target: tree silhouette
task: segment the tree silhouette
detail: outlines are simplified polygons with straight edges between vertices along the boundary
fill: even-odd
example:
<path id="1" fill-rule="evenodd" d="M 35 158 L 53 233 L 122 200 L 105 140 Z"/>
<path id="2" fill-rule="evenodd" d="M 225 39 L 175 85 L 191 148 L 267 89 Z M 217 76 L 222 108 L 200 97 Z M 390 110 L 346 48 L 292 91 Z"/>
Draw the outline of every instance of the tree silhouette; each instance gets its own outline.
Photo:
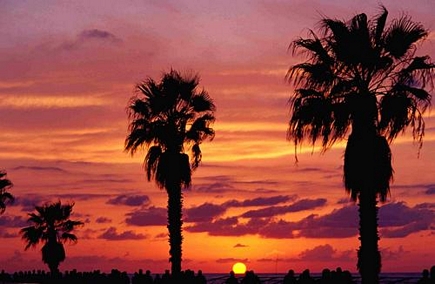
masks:
<path id="1" fill-rule="evenodd" d="M 135 87 L 135 95 L 130 100 L 127 109 L 129 117 L 129 133 L 125 140 L 125 150 L 133 154 L 141 147 L 146 147 L 148 151 L 145 157 L 144 166 L 148 180 L 154 179 L 159 187 L 166 189 L 168 197 L 168 226 L 170 250 L 171 273 L 176 276 L 181 272 L 182 250 L 182 204 L 183 200 L 182 189 L 190 186 L 192 170 L 198 167 L 202 157 L 200 146 L 201 142 L 208 138 L 213 139 L 215 132 L 210 126 L 215 120 L 214 114 L 215 106 L 211 98 L 205 90 L 198 90 L 199 76 L 181 75 L 176 69 L 163 74 L 160 83 L 149 78 Z M 184 152 L 188 147 L 191 151 L 191 162 L 189 165 L 189 156 Z"/>
<path id="2" fill-rule="evenodd" d="M 359 203 L 359 224 L 360 244 L 357 267 L 361 275 L 363 284 L 375 284 L 379 282 L 378 276 L 381 269 L 381 259 L 378 247 L 378 202 L 385 202 L 389 192 L 393 174 L 391 159 L 390 143 L 407 128 L 411 128 L 414 140 L 421 146 L 425 127 L 423 114 L 430 105 L 431 97 L 430 92 L 433 88 L 434 65 L 428 56 L 416 56 L 417 45 L 427 37 L 428 32 L 420 23 L 412 21 L 408 15 L 404 14 L 387 25 L 388 10 L 381 5 L 381 12 L 370 20 L 364 13 L 355 15 L 348 22 L 324 17 L 320 22 L 320 37 L 311 29 L 308 38 L 300 38 L 293 41 L 290 46 L 294 55 L 301 54 L 308 56 L 306 61 L 290 67 L 286 78 L 295 86 L 294 95 L 290 98 L 291 110 L 287 138 L 295 143 L 295 147 L 307 138 L 313 145 L 320 141 L 322 153 L 331 147 L 335 142 L 348 138 L 344 156 L 344 185 L 352 200 Z"/>
<path id="3" fill-rule="evenodd" d="M 25 249 L 37 246 L 40 242 L 45 243 L 41 249 L 43 262 L 47 264 L 52 275 L 55 275 L 59 272 L 58 267 L 60 263 L 66 259 L 65 250 L 63 245 L 66 241 L 77 242 L 77 238 L 74 234 L 70 233 L 79 226 L 85 225 L 83 222 L 70 219 L 74 203 L 68 204 L 61 204 L 61 201 L 52 203 L 48 203 L 42 206 L 35 206 L 36 213 L 29 213 L 29 217 L 28 222 L 33 224 L 20 230 L 23 240 L 27 243 Z"/>
<path id="4" fill-rule="evenodd" d="M 0 214 L 2 214 L 5 212 L 7 203 L 9 202 L 13 202 L 14 200 L 14 196 L 10 193 L 7 190 L 11 188 L 13 186 L 12 182 L 8 179 L 6 178 L 7 174 L 6 171 L 0 171 Z"/>

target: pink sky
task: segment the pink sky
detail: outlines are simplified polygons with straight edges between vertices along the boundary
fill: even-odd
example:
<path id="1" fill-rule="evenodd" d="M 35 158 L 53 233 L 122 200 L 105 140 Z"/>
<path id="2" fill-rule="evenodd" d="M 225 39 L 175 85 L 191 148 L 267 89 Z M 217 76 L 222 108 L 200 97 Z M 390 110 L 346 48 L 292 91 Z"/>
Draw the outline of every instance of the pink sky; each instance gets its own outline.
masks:
<path id="1" fill-rule="evenodd" d="M 318 271 L 338 266 L 356 272 L 356 251 L 358 247 L 357 206 L 348 200 L 342 182 L 342 156 L 345 143 L 338 144 L 323 155 L 308 145 L 300 149 L 299 164 L 295 165 L 293 145 L 285 139 L 289 110 L 287 103 L 292 89 L 283 79 L 289 66 L 302 59 L 292 57 L 287 48 L 292 40 L 314 27 L 322 15 L 345 20 L 362 11 L 373 17 L 378 11 L 380 1 L 371 0 L 359 1 L 132 1 L 8 1 L 0 1 L 0 169 L 5 169 L 15 186 L 11 189 L 17 201 L 0 216 L 1 269 L 9 271 L 46 268 L 41 260 L 40 248 L 26 251 L 18 233 L 35 206 L 58 199 L 75 202 L 73 218 L 85 221 L 85 226 L 77 230 L 78 244 L 66 246 L 67 258 L 59 268 L 84 270 L 117 268 L 133 272 L 140 268 L 160 272 L 169 268 L 166 223 L 166 193 L 147 181 L 141 166 L 144 154 L 140 152 L 133 157 L 123 151 L 128 122 L 125 110 L 135 84 L 149 76 L 155 79 L 171 68 L 199 73 L 202 87 L 207 90 L 217 106 L 214 141 L 203 143 L 203 163 L 193 174 L 193 187 L 185 193 L 183 267 L 208 272 L 228 272 L 235 261 L 244 261 L 250 269 L 260 272 L 285 272 L 289 269 Z M 420 271 L 435 264 L 435 253 L 432 248 L 435 241 L 435 177 L 433 173 L 435 154 L 435 121 L 432 111 L 426 114 L 426 134 L 420 155 L 407 132 L 392 144 L 395 175 L 390 197 L 380 210 L 380 247 L 383 258 L 383 271 Z M 390 20 L 406 13 L 431 31 L 435 29 L 435 2 L 426 0 L 412 1 L 382 1 L 390 13 Z M 435 37 L 432 31 L 418 51 L 435 59 Z"/>

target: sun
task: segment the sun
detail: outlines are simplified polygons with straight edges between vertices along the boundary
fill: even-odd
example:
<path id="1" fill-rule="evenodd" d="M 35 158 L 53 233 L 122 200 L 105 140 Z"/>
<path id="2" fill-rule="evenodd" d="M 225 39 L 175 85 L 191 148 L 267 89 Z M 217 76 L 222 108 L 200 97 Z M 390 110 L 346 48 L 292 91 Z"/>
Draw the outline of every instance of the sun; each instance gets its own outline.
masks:
<path id="1" fill-rule="evenodd" d="M 241 262 L 239 262 L 235 263 L 232 267 L 232 271 L 236 274 L 244 274 L 246 271 L 246 266 L 245 264 Z"/>

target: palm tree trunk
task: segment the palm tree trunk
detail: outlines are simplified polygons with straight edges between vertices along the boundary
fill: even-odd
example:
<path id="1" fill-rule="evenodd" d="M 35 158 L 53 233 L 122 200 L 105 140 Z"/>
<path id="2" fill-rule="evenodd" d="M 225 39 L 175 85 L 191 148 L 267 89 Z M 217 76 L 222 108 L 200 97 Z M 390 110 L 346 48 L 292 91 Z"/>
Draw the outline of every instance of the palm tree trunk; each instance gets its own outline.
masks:
<path id="1" fill-rule="evenodd" d="M 170 253 L 171 271 L 172 276 L 176 278 L 180 275 L 181 271 L 182 251 L 182 239 L 183 241 L 182 232 L 182 202 L 183 202 L 182 198 L 181 184 L 172 183 L 167 189 L 168 195 L 168 224 L 167 226 L 169 234 Z"/>
<path id="2" fill-rule="evenodd" d="M 381 270 L 381 258 L 378 246 L 379 235 L 378 234 L 378 210 L 376 196 L 375 192 L 372 190 L 362 190 L 359 196 L 359 219 L 360 247 L 358 251 L 358 262 L 357 266 L 361 276 L 362 284 L 379 284 L 379 274 Z"/>

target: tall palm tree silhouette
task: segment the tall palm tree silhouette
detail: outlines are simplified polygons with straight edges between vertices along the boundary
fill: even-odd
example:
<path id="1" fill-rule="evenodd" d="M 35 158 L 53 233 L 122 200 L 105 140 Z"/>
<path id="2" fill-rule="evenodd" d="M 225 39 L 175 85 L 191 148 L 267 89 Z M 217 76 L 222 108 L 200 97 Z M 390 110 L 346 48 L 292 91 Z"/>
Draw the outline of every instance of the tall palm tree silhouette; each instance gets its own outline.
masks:
<path id="1" fill-rule="evenodd" d="M 374 284 L 379 282 L 378 276 L 381 269 L 381 259 L 378 247 L 378 202 L 385 202 L 388 196 L 393 175 L 391 159 L 390 143 L 409 126 L 412 130 L 413 138 L 421 146 L 424 133 L 424 124 L 423 113 L 430 106 L 431 96 L 426 87 L 433 88 L 434 65 L 428 56 L 416 56 L 417 44 L 427 37 L 428 32 L 420 23 L 414 22 L 405 14 L 394 20 L 387 26 L 388 10 L 381 5 L 381 12 L 370 20 L 364 13 L 355 15 L 348 21 L 326 18 L 320 21 L 320 37 L 311 29 L 309 38 L 300 38 L 293 41 L 290 46 L 294 55 L 301 53 L 308 56 L 306 61 L 290 67 L 286 78 L 295 86 L 294 95 L 290 98 L 291 110 L 287 138 L 298 145 L 307 137 L 314 146 L 319 138 L 323 153 L 336 142 L 348 138 L 344 156 L 344 185 L 352 200 L 359 202 L 359 224 L 360 244 L 357 267 L 361 275 L 363 284 Z"/>
<path id="2" fill-rule="evenodd" d="M 211 98 L 205 90 L 198 90 L 199 76 L 181 75 L 177 70 L 171 70 L 162 76 L 161 81 L 157 82 L 149 78 L 135 87 L 136 94 L 130 100 L 127 110 L 129 117 L 129 133 L 125 140 L 125 150 L 133 154 L 141 147 L 145 146 L 148 150 L 144 161 L 144 165 L 148 180 L 154 179 L 159 187 L 166 189 L 168 197 L 168 229 L 169 235 L 171 271 L 172 275 L 176 276 L 181 272 L 182 250 L 182 204 L 183 200 L 182 189 L 190 186 L 192 170 L 198 167 L 202 157 L 200 146 L 201 142 L 208 138 L 213 139 L 215 132 L 210 126 L 215 120 L 214 114 L 215 106 Z M 189 156 L 185 152 L 186 147 L 191 149 L 191 162 L 189 165 Z"/>
<path id="3" fill-rule="evenodd" d="M 6 209 L 6 204 L 9 202 L 13 202 L 14 200 L 14 196 L 10 193 L 7 190 L 11 188 L 13 186 L 12 182 L 8 179 L 6 178 L 7 174 L 6 171 L 0 171 L 0 214 L 4 213 Z"/>
<path id="4" fill-rule="evenodd" d="M 19 230 L 23 240 L 27 243 L 25 249 L 26 250 L 37 245 L 41 242 L 44 244 L 41 250 L 43 262 L 47 264 L 50 270 L 51 275 L 55 275 L 59 272 L 58 268 L 60 263 L 65 260 L 65 250 L 63 245 L 66 241 L 77 242 L 77 237 L 71 232 L 79 226 L 82 226 L 84 223 L 80 221 L 70 219 L 74 203 L 68 204 L 61 204 L 61 201 L 52 203 L 48 203 L 42 206 L 35 206 L 36 213 L 29 213 L 29 217 L 28 222 L 33 224 L 32 225 Z"/>

